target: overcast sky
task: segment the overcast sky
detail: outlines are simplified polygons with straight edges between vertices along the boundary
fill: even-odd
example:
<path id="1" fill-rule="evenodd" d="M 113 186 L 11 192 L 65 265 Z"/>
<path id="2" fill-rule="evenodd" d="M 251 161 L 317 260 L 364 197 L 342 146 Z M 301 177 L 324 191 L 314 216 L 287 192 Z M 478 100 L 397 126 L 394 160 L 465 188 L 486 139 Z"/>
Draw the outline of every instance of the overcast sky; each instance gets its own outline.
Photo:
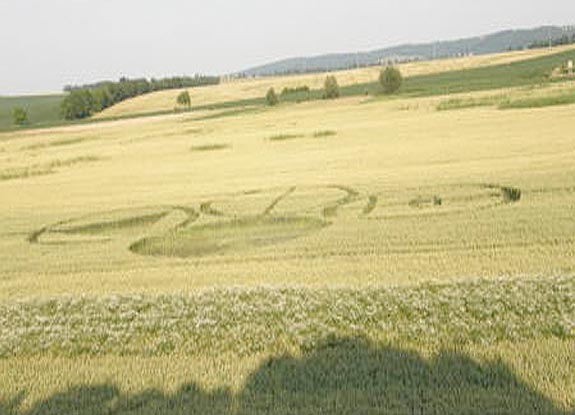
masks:
<path id="1" fill-rule="evenodd" d="M 57 91 L 67 84 L 130 76 L 156 77 L 199 73 L 222 74 L 288 57 L 336 52 L 367 50 L 408 42 L 430 41 L 465 37 L 510 28 L 520 28 L 551 24 L 575 24 L 575 0 L 534 1 L 530 0 L 298 0 L 202 0 L 0 0 L 0 94 L 12 94 Z"/>

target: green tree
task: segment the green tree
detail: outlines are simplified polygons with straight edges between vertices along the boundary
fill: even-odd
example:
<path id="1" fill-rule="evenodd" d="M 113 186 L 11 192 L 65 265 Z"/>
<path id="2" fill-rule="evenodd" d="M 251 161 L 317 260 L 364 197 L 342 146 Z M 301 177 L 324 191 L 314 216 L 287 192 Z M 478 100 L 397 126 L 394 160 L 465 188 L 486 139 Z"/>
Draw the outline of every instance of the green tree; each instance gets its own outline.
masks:
<path id="1" fill-rule="evenodd" d="M 99 112 L 107 108 L 113 104 L 112 97 L 108 87 L 104 86 L 94 90 L 92 93 L 94 100 L 94 111 Z"/>
<path id="2" fill-rule="evenodd" d="M 379 81 L 382 87 L 385 94 L 393 94 L 399 91 L 403 81 L 402 73 L 396 68 L 392 66 L 388 66 L 380 72 Z"/>
<path id="3" fill-rule="evenodd" d="M 80 89 L 76 90 L 72 90 L 61 103 L 61 111 L 62 117 L 68 120 L 82 119 L 90 116 L 95 111 L 96 105 L 96 101 L 90 90 L 84 89 Z"/>
<path id="4" fill-rule="evenodd" d="M 188 91 L 187 90 L 182 92 L 177 96 L 177 105 L 181 107 L 183 107 L 189 110 L 191 107 L 191 99 Z"/>
<path id="5" fill-rule="evenodd" d="M 278 104 L 279 103 L 279 99 L 276 93 L 274 88 L 273 87 L 269 89 L 266 95 L 266 101 L 269 106 L 274 106 Z"/>
<path id="6" fill-rule="evenodd" d="M 28 123 L 28 118 L 27 111 L 23 108 L 21 107 L 17 107 L 12 110 L 13 121 L 15 125 L 22 126 Z"/>
<path id="7" fill-rule="evenodd" d="M 340 96 L 340 92 L 338 83 L 336 77 L 331 75 L 326 77 L 324 84 L 324 96 L 323 94 L 324 99 L 334 99 L 339 97 Z"/>

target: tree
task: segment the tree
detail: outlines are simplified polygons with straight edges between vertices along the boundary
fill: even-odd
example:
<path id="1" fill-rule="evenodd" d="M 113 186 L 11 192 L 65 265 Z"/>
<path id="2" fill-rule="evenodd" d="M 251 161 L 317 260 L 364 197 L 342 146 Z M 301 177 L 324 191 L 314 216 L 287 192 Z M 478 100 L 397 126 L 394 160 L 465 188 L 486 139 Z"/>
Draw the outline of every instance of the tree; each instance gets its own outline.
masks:
<path id="1" fill-rule="evenodd" d="M 145 78 L 133 79 L 123 77 L 116 81 L 104 81 L 91 84 L 77 86 L 68 84 L 64 89 L 69 95 L 62 106 L 62 115 L 67 119 L 74 119 L 83 118 L 103 110 L 124 100 L 158 90 L 190 88 L 216 84 L 220 83 L 220 78 L 197 75 L 193 77 L 177 77 L 149 80 Z M 178 105 L 190 108 L 191 104 L 187 100 Z"/>
<path id="2" fill-rule="evenodd" d="M 28 118 L 27 111 L 23 108 L 21 107 L 17 107 L 12 110 L 13 121 L 15 125 L 22 126 L 28 123 Z"/>
<path id="3" fill-rule="evenodd" d="M 278 104 L 279 102 L 279 100 L 274 88 L 273 87 L 269 89 L 266 95 L 266 101 L 269 106 L 274 106 Z"/>
<path id="4" fill-rule="evenodd" d="M 188 91 L 187 90 L 182 92 L 177 96 L 177 105 L 185 108 L 189 110 L 191 107 L 191 99 Z"/>
<path id="5" fill-rule="evenodd" d="M 61 103 L 61 113 L 64 118 L 68 120 L 80 119 L 88 117 L 95 111 L 96 103 L 91 91 L 86 89 L 80 89 L 76 90 L 72 90 Z"/>
<path id="6" fill-rule="evenodd" d="M 396 68 L 392 66 L 389 66 L 381 71 L 379 79 L 381 85 L 385 94 L 393 94 L 397 92 L 400 88 L 402 84 L 403 78 L 401 72 Z"/>
<path id="7" fill-rule="evenodd" d="M 112 97 L 109 88 L 105 86 L 95 89 L 92 93 L 94 100 L 94 112 L 99 112 L 107 108 L 112 105 Z"/>
<path id="8" fill-rule="evenodd" d="M 324 96 L 323 94 L 324 99 L 334 99 L 339 97 L 340 95 L 339 85 L 335 76 L 327 76 L 324 83 Z"/>

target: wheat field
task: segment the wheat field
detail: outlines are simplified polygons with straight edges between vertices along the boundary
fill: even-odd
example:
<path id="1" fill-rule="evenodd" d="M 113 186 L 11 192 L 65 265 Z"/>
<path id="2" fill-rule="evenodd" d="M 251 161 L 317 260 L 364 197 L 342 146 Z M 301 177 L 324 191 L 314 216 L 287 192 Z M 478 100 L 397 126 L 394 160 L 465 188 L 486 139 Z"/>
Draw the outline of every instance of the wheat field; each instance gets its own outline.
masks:
<path id="1" fill-rule="evenodd" d="M 204 111 L 0 134 L 0 413 L 25 414 L 341 413 L 440 414 L 568 414 L 575 411 L 575 105 L 501 110 L 499 102 L 572 93 L 574 82 L 556 84 L 424 98 L 378 99 L 359 97 L 252 108 L 244 112 Z M 204 103 L 262 95 L 278 78 L 203 87 L 193 98 Z M 136 98 L 105 111 L 102 116 L 152 111 L 172 106 L 176 90 Z M 533 51 L 457 61 L 457 65 L 488 65 L 533 56 Z M 407 64 L 405 74 L 450 69 L 453 62 Z M 378 75 L 372 68 L 340 75 L 343 84 Z M 282 80 L 287 85 L 320 83 L 318 75 Z"/>

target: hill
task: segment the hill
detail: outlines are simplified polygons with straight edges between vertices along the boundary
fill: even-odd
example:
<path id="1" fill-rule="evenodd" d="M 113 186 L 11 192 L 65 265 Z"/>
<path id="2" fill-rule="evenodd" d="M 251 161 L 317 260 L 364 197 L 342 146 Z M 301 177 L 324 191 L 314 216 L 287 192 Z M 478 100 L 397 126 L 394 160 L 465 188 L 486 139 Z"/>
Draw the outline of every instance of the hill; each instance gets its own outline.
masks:
<path id="1" fill-rule="evenodd" d="M 195 90 L 192 97 L 192 106 L 196 109 L 205 109 L 223 105 L 227 107 L 244 106 L 248 104 L 258 103 L 270 85 L 279 90 L 304 84 L 313 89 L 321 88 L 324 76 L 316 74 L 285 77 L 289 73 L 310 72 L 339 69 L 338 80 L 342 86 L 356 85 L 355 92 L 365 88 L 372 89 L 373 85 L 369 85 L 377 76 L 377 68 L 371 67 L 349 70 L 358 66 L 368 66 L 386 59 L 410 60 L 415 59 L 428 61 L 403 64 L 402 71 L 407 77 L 433 74 L 440 72 L 462 70 L 482 66 L 502 65 L 519 60 L 538 57 L 556 52 L 559 48 L 511 52 L 495 54 L 510 49 L 521 49 L 528 45 L 547 39 L 556 39 L 565 34 L 575 34 L 575 28 L 550 26 L 527 30 L 505 31 L 490 35 L 459 40 L 415 45 L 404 45 L 370 52 L 324 55 L 318 57 L 289 59 L 244 71 L 247 76 L 283 75 L 280 79 L 266 80 L 259 83 L 235 83 L 225 85 L 204 87 L 201 91 Z M 0 97 L 0 131 L 14 129 L 11 110 L 20 105 L 28 111 L 29 127 L 45 127 L 69 123 L 61 119 L 60 106 L 65 95 L 53 95 L 9 97 Z M 96 119 L 138 116 L 160 112 L 165 113 L 173 109 L 176 95 L 182 90 L 173 89 L 145 94 L 137 98 L 122 102 L 96 115 Z M 431 60 L 434 56 L 443 59 Z M 468 56 L 472 54 L 481 56 Z"/>
<path id="2" fill-rule="evenodd" d="M 457 56 L 490 54 L 526 48 L 533 44 L 559 38 L 566 34 L 570 36 L 575 34 L 575 27 L 544 26 L 532 29 L 512 30 L 503 31 L 483 36 L 477 36 L 463 39 L 416 44 L 407 44 L 365 52 L 350 53 L 327 54 L 311 57 L 305 57 L 291 58 L 252 68 L 239 72 L 248 76 L 266 76 L 293 73 L 298 73 L 339 70 L 365 66 L 375 65 L 383 61 L 395 61 L 424 60 Z"/>
<path id="3" fill-rule="evenodd" d="M 399 66 L 406 79 L 400 95 L 437 95 L 500 88 L 533 85 L 550 82 L 548 75 L 555 68 L 570 59 L 575 60 L 575 46 L 570 45 L 546 49 L 540 49 L 427 61 L 406 63 Z M 265 106 L 265 93 L 272 86 L 279 92 L 285 88 L 293 88 L 304 85 L 310 88 L 309 92 L 281 96 L 283 102 L 300 102 L 321 99 L 325 73 L 313 73 L 251 79 L 234 80 L 220 85 L 210 86 L 190 91 L 193 111 L 218 110 L 237 110 Z M 96 115 L 96 119 L 126 118 L 137 116 L 166 114 L 173 113 L 173 107 L 180 90 L 171 90 L 147 94 L 118 104 Z M 380 68 L 376 66 L 335 72 L 343 96 L 361 96 L 366 98 L 366 93 L 373 97 L 381 93 L 377 80 Z"/>

